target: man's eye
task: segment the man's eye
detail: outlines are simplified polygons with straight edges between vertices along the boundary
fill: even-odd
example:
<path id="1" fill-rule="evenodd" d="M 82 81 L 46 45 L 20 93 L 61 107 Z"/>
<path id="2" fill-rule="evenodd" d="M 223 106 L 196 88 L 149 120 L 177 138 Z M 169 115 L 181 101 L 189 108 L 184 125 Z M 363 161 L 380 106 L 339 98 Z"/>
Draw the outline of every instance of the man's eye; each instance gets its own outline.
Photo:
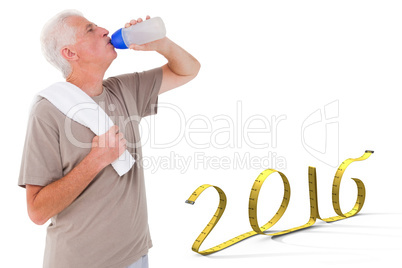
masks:
<path id="1" fill-rule="evenodd" d="M 88 28 L 87 33 L 92 32 L 96 29 L 94 28 L 98 26 L 96 25 L 95 25 L 91 24 L 93 25 L 88 25 Z"/>

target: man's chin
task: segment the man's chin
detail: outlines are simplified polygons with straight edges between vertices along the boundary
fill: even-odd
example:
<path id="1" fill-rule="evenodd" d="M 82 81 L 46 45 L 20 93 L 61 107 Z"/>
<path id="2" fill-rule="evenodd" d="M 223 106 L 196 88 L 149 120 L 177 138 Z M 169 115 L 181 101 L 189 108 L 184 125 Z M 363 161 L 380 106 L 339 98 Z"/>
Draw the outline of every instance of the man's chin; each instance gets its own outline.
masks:
<path id="1" fill-rule="evenodd" d="M 110 53 L 111 54 L 110 59 L 111 57 L 112 61 L 117 58 L 117 54 L 118 55 L 114 47 L 113 46 L 113 50 L 112 51 L 108 51 L 108 55 Z"/>
<path id="2" fill-rule="evenodd" d="M 116 51 L 114 49 L 114 53 L 115 55 L 113 59 L 113 60 L 117 58 L 118 55 Z"/>

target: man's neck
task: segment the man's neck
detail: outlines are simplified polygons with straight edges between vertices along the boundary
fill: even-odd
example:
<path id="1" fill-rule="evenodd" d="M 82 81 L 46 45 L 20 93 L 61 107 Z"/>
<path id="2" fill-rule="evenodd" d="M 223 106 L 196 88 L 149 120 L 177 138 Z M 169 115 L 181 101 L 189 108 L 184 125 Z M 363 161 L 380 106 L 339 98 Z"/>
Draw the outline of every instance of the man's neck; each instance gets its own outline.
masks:
<path id="1" fill-rule="evenodd" d="M 66 81 L 71 83 L 78 87 L 86 93 L 91 97 L 97 96 L 101 94 L 103 91 L 103 84 L 102 86 L 103 79 L 103 75 L 105 74 L 97 74 L 94 72 L 88 72 L 82 71 L 79 73 L 73 71 L 66 79 Z"/>

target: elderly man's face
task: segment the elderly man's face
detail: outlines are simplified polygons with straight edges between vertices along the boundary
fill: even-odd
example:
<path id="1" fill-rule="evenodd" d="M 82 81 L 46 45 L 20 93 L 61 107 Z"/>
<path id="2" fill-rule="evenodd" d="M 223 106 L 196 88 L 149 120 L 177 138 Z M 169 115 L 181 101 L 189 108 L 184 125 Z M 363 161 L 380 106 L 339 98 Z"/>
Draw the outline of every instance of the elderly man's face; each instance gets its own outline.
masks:
<path id="1" fill-rule="evenodd" d="M 108 36 L 109 33 L 106 29 L 99 27 L 95 24 L 89 21 L 83 17 L 76 16 L 68 17 L 68 23 L 72 26 L 76 28 L 76 43 L 74 47 L 79 58 L 82 63 L 92 64 L 96 67 L 108 67 L 111 63 L 117 56 L 114 46 L 110 43 L 110 39 Z"/>

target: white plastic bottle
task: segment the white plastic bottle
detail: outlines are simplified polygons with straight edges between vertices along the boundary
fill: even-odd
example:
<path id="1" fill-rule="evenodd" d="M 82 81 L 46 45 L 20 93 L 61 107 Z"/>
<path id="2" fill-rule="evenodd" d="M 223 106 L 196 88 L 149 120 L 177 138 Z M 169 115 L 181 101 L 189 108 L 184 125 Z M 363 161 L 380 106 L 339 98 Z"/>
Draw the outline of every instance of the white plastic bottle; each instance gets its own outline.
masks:
<path id="1" fill-rule="evenodd" d="M 164 23 L 160 17 L 156 17 L 149 19 L 131 26 L 127 28 L 122 28 L 116 31 L 111 37 L 111 42 L 114 47 L 120 49 L 126 49 L 132 44 L 137 44 L 139 45 L 151 42 L 162 38 L 166 36 L 166 31 Z"/>

